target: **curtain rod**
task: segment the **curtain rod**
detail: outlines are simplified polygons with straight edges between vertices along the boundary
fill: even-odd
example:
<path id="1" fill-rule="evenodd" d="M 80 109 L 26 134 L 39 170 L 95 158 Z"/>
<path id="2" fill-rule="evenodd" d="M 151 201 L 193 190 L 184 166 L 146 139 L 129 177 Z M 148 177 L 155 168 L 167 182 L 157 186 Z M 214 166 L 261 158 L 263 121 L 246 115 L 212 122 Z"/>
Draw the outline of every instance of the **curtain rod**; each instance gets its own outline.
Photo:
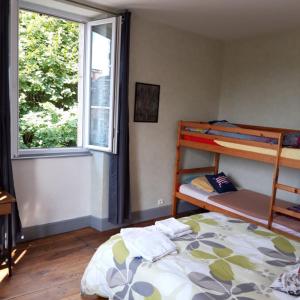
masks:
<path id="1" fill-rule="evenodd" d="M 94 5 L 90 2 L 85 2 L 73 0 L 55 0 L 57 1 L 66 3 L 70 3 L 75 4 L 82 7 L 83 8 L 90 8 L 97 11 L 102 12 L 103 12 L 114 15 L 116 16 L 121 14 L 123 12 L 121 11 L 120 11 L 108 8 L 109 7 L 102 6 Z"/>

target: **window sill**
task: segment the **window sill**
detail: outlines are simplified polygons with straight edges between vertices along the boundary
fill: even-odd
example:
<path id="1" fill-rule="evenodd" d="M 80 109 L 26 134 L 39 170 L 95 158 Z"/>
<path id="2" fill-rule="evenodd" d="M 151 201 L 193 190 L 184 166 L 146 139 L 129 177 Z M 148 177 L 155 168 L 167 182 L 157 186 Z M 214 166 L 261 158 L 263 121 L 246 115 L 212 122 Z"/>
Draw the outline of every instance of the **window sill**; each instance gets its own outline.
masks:
<path id="1" fill-rule="evenodd" d="M 92 156 L 92 154 L 89 150 L 85 149 L 81 150 L 83 151 L 72 151 L 68 152 L 68 151 L 59 152 L 35 153 L 24 153 L 24 152 L 15 157 L 12 157 L 12 160 L 18 160 L 33 159 L 52 158 L 68 158 L 75 157 Z"/>

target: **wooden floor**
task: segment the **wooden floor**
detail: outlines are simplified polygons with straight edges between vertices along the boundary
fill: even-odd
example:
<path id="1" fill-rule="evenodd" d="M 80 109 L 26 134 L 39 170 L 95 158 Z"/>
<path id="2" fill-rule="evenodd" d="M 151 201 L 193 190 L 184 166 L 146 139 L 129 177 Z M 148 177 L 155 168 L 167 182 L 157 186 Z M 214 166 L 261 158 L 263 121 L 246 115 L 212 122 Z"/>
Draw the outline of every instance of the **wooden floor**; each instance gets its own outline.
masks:
<path id="1" fill-rule="evenodd" d="M 95 230 L 90 228 L 80 230 L 43 239 L 19 245 L 14 256 L 15 264 L 12 277 L 4 276 L 8 273 L 5 269 L 0 271 L 0 299 L 14 299 L 19 300 L 38 299 L 40 300 L 45 299 L 49 300 L 60 299 L 84 299 L 80 294 L 80 280 L 86 266 L 97 247 L 111 236 L 115 231 L 100 233 Z M 96 297 L 93 299 L 101 299 Z"/>
<path id="2" fill-rule="evenodd" d="M 104 242 L 112 235 L 120 231 L 117 229 L 104 232 L 99 232 L 91 228 L 86 228 L 76 231 L 58 235 L 18 245 L 17 249 L 14 254 L 14 260 L 15 264 L 12 277 L 7 277 L 7 269 L 0 270 L 0 299 L 33 300 L 53 300 L 62 299 L 66 300 L 91 299 L 104 299 L 99 297 L 82 297 L 80 294 L 80 281 L 85 268 L 98 246 Z M 137 224 L 134 226 L 147 226 L 153 224 L 154 220 Z"/>
<path id="3" fill-rule="evenodd" d="M 84 297 L 80 295 L 80 281 L 86 266 L 99 246 L 113 235 L 119 232 L 119 229 L 102 232 L 97 231 L 91 228 L 86 228 L 79 230 L 21 244 L 20 243 L 14 253 L 14 260 L 13 277 L 8 277 L 7 269 L 0 269 L 0 299 L 31 300 L 82 300 L 105 299 L 100 297 Z M 145 226 L 152 225 L 157 219 L 132 225 L 133 226 Z M 202 211 L 198 210 L 182 214 L 178 216 L 185 216 Z"/>

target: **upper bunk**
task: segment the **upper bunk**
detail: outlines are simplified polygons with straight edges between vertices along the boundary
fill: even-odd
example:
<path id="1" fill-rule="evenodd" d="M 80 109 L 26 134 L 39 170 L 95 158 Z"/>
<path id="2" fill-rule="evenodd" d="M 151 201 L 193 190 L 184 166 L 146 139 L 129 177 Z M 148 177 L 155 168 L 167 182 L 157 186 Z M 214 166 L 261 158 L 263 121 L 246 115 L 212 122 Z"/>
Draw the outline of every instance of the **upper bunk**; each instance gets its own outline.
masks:
<path id="1" fill-rule="evenodd" d="M 300 135 L 300 130 L 257 126 L 242 124 L 230 124 L 235 127 L 228 127 L 201 122 L 180 121 L 178 129 L 178 146 L 207 151 L 237 157 L 264 162 L 264 163 L 273 164 L 279 159 L 279 165 L 296 169 L 300 168 L 300 148 L 284 147 L 283 142 L 287 135 Z"/>

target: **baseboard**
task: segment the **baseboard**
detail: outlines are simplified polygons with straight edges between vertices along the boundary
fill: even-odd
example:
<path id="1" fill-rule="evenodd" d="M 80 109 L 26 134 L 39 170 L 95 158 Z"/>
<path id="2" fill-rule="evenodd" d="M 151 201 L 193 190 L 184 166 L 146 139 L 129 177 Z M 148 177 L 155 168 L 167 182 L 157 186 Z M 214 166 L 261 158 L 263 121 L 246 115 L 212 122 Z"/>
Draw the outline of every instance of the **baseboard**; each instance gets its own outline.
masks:
<path id="1" fill-rule="evenodd" d="M 29 241 L 49 236 L 68 232 L 80 229 L 87 227 L 91 227 L 95 229 L 100 231 L 104 231 L 116 228 L 119 228 L 126 225 L 133 224 L 161 217 L 169 216 L 171 212 L 171 205 L 160 207 L 141 211 L 137 211 L 132 213 L 132 217 L 130 222 L 127 222 L 121 225 L 115 225 L 109 222 L 107 218 L 100 218 L 93 216 L 87 216 L 66 220 L 45 224 L 28 227 L 23 228 L 23 234 L 24 238 L 20 241 Z M 185 202 L 180 202 L 178 206 L 178 212 L 180 213 L 192 211 L 198 208 Z"/>
<path id="2" fill-rule="evenodd" d="M 55 222 L 39 225 L 28 227 L 23 228 L 22 233 L 22 234 L 24 238 L 20 241 L 28 241 L 45 237 L 58 234 L 76 230 L 84 228 L 90 226 L 90 216 L 86 216 L 82 217 L 66 220 Z"/>
<path id="3" fill-rule="evenodd" d="M 108 218 L 98 218 L 94 216 L 91 216 L 90 226 L 95 229 L 100 231 L 104 231 L 122 227 L 131 224 L 133 224 L 162 217 L 169 216 L 171 213 L 171 205 L 159 207 L 146 210 L 133 212 L 131 218 L 131 222 L 126 222 L 121 225 L 115 225 L 109 222 Z M 181 201 L 178 205 L 178 213 L 182 213 L 195 211 L 199 209 L 199 208 L 186 202 Z"/>

